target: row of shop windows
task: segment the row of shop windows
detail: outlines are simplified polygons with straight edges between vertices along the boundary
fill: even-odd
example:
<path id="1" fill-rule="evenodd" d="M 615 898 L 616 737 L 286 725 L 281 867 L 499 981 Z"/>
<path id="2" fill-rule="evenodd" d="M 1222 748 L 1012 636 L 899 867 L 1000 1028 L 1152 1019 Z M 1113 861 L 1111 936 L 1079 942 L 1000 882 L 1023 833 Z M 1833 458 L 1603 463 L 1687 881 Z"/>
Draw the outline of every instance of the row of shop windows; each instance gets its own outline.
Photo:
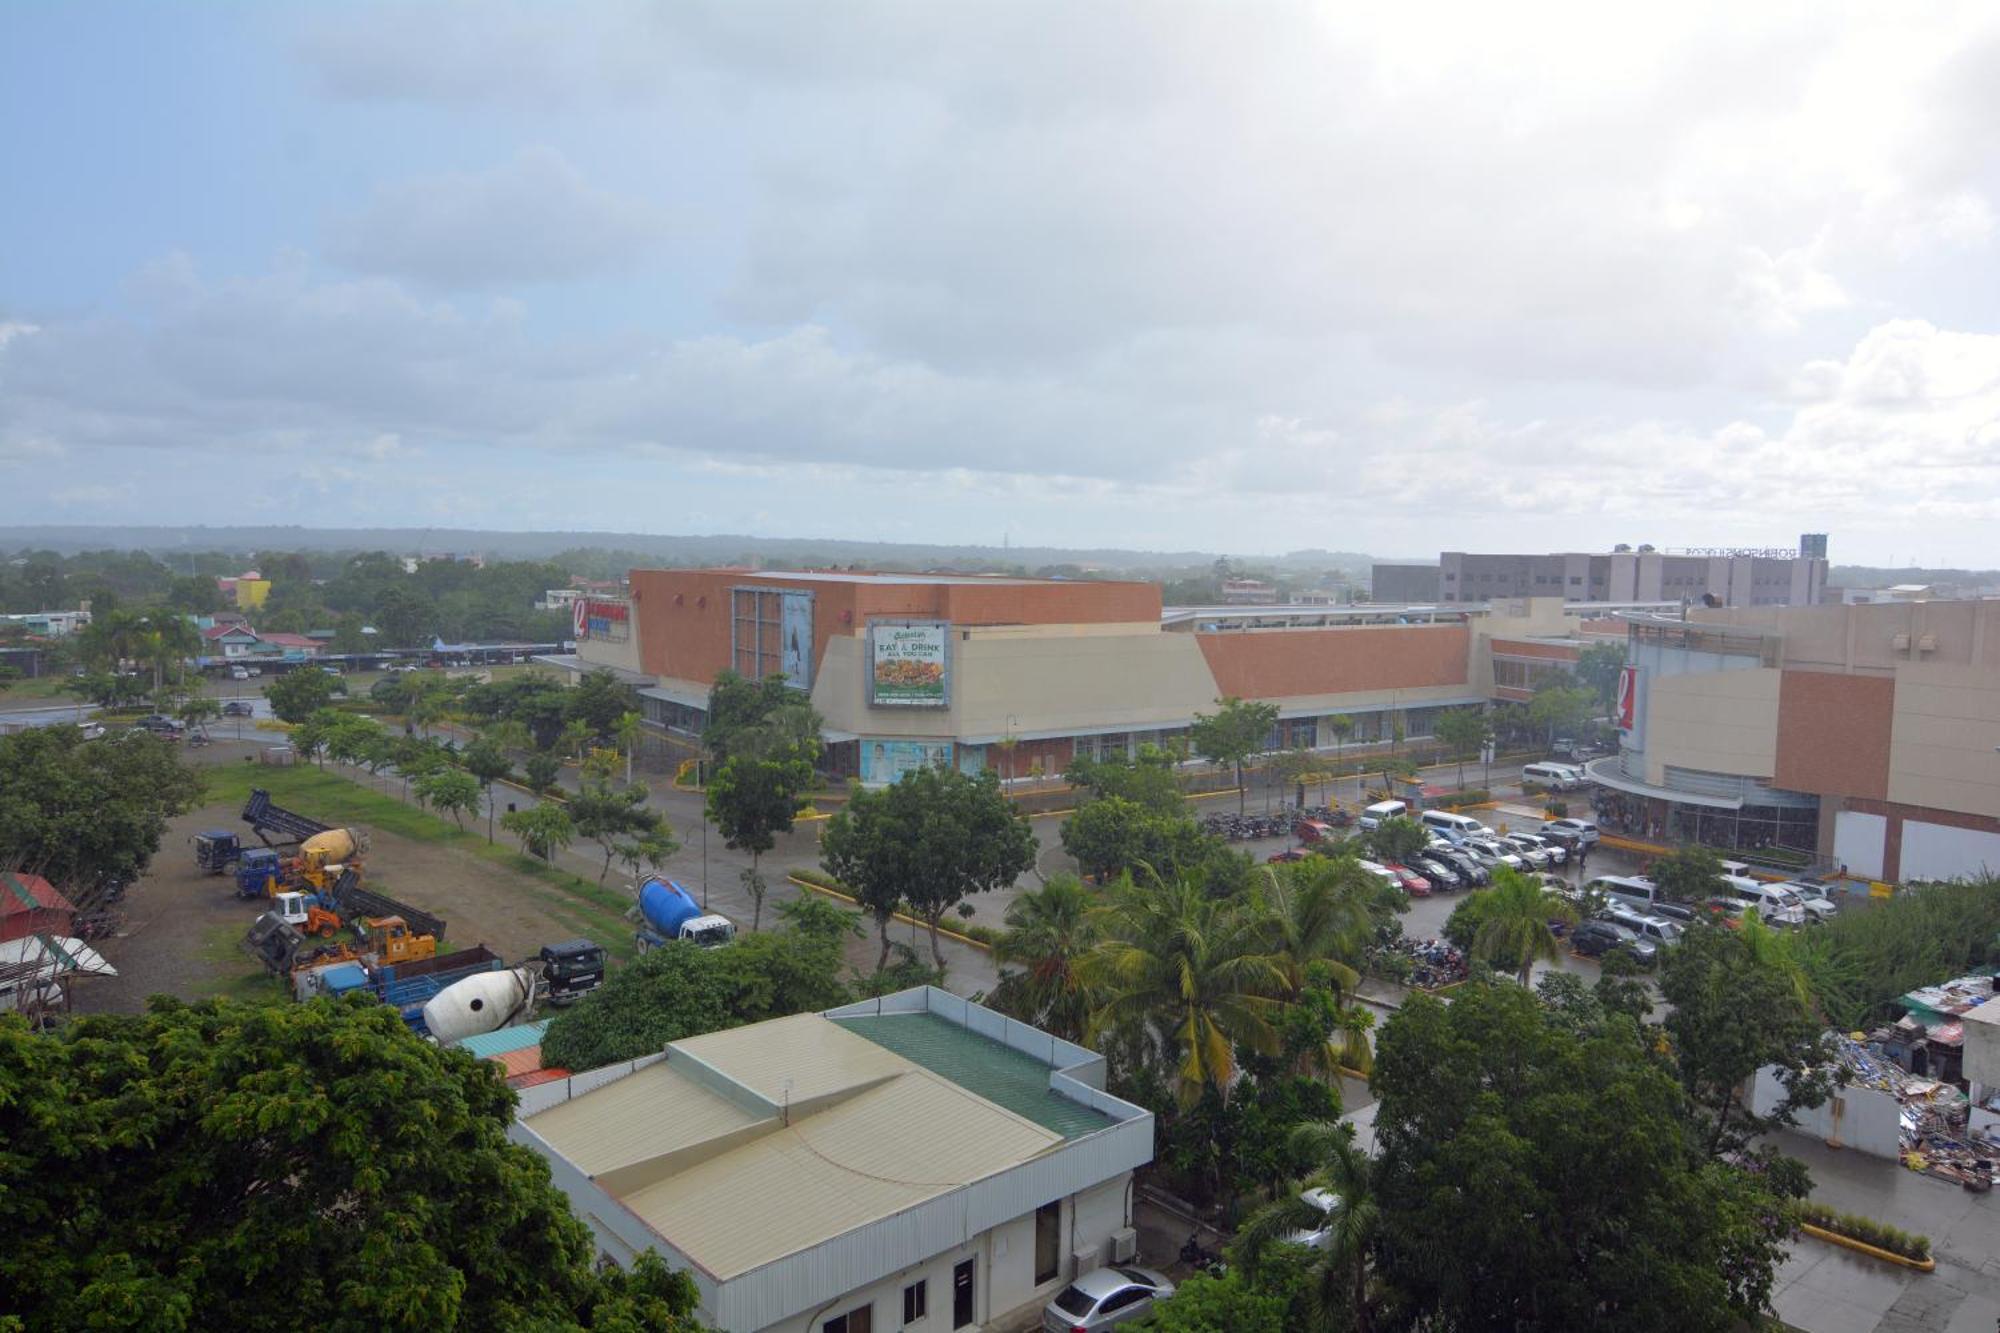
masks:
<path id="1" fill-rule="evenodd" d="M 1553 662 L 1503 658 L 1496 656 L 1493 661 L 1494 683 L 1496 687 L 1530 690 L 1538 689 L 1546 681 L 1566 678 L 1572 674 L 1565 665 Z"/>

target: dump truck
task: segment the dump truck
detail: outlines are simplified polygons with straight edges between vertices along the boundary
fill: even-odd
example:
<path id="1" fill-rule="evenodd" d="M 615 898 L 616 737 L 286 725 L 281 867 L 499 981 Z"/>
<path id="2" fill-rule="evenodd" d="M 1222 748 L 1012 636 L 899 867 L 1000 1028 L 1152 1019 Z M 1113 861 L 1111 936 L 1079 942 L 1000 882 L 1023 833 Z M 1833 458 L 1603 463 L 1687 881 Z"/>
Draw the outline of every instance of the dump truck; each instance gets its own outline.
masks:
<path id="1" fill-rule="evenodd" d="M 422 1008 L 441 991 L 470 976 L 507 970 L 503 957 L 483 945 L 406 964 L 381 965 L 366 957 L 319 960 L 292 973 L 292 989 L 296 998 L 303 1000 L 325 995 L 367 994 L 397 1009 L 407 1024 L 422 1033 Z"/>
<path id="2" fill-rule="evenodd" d="M 725 916 L 704 913 L 692 894 L 677 882 L 653 877 L 643 883 L 637 898 L 641 924 L 635 935 L 636 948 L 643 952 L 676 940 L 686 940 L 704 948 L 719 947 L 735 939 L 736 927 Z"/>
<path id="3" fill-rule="evenodd" d="M 300 859 L 320 867 L 347 862 L 365 853 L 368 845 L 366 832 L 352 829 L 339 829 L 275 804 L 265 789 L 252 789 L 240 815 L 266 849 L 298 847 Z M 237 834 L 225 829 L 210 829 L 194 835 L 196 867 L 210 874 L 225 874 L 257 849 L 246 848 Z M 258 896 L 245 890 L 244 877 L 239 870 L 238 889 L 243 896 Z M 256 857 L 260 866 L 272 864 L 271 856 Z"/>

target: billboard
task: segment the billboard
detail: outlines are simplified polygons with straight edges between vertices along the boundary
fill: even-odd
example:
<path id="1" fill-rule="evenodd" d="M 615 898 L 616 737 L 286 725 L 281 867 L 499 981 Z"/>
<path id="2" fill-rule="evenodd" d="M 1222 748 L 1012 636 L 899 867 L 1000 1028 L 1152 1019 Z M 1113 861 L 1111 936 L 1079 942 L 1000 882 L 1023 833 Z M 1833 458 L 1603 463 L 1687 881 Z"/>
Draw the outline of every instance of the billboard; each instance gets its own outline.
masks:
<path id="1" fill-rule="evenodd" d="M 926 767 L 949 768 L 953 762 L 954 743 L 949 741 L 876 740 L 863 740 L 860 744 L 860 771 L 862 784 L 870 786 L 891 785 L 910 772 Z"/>
<path id="2" fill-rule="evenodd" d="M 574 636 L 577 640 L 596 640 L 602 642 L 624 642 L 630 638 L 630 617 L 628 605 L 622 602 L 578 598 L 572 605 L 572 624 Z"/>
<path id="3" fill-rule="evenodd" d="M 1622 668 L 1618 680 L 1614 716 L 1616 726 L 1622 731 L 1629 733 L 1634 731 L 1638 701 L 1638 666 L 1628 665 Z"/>
<path id="4" fill-rule="evenodd" d="M 810 591 L 788 590 L 782 594 L 780 621 L 780 670 L 789 685 L 800 690 L 810 690 L 813 655 L 813 595 Z"/>
<path id="5" fill-rule="evenodd" d="M 876 622 L 869 626 L 868 704 L 879 707 L 925 707 L 944 708 L 949 706 L 949 622 Z"/>

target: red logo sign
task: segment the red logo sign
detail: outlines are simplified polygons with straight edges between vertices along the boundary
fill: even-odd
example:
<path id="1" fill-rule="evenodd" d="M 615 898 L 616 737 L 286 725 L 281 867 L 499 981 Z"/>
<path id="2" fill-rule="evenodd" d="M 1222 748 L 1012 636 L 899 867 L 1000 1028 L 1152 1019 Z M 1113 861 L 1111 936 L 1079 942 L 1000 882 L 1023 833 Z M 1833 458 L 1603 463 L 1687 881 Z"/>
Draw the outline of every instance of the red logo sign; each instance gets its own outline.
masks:
<path id="1" fill-rule="evenodd" d="M 1638 670 L 1636 666 L 1628 665 L 1622 668 L 1618 681 L 1616 700 L 1616 725 L 1621 730 L 1629 732 L 1634 729 L 1637 698 Z"/>
<path id="2" fill-rule="evenodd" d="M 576 639 L 581 640 L 588 636 L 587 605 L 581 598 L 572 604 L 573 614 L 573 634 Z"/>

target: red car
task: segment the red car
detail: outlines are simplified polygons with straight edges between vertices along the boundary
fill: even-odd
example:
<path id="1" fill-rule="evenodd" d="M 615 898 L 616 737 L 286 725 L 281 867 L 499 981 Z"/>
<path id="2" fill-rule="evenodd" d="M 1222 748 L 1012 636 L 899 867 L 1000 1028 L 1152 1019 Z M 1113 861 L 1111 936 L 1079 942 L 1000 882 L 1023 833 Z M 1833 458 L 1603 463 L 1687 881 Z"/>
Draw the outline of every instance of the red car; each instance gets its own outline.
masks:
<path id="1" fill-rule="evenodd" d="M 1407 867 L 1394 863 L 1389 863 L 1384 867 L 1395 875 L 1402 888 L 1413 897 L 1429 897 L 1433 889 L 1430 881 Z"/>
<path id="2" fill-rule="evenodd" d="M 1307 858 L 1308 853 L 1298 848 L 1291 848 L 1272 854 L 1266 858 L 1267 863 L 1272 864 L 1290 863 L 1302 861 Z"/>

